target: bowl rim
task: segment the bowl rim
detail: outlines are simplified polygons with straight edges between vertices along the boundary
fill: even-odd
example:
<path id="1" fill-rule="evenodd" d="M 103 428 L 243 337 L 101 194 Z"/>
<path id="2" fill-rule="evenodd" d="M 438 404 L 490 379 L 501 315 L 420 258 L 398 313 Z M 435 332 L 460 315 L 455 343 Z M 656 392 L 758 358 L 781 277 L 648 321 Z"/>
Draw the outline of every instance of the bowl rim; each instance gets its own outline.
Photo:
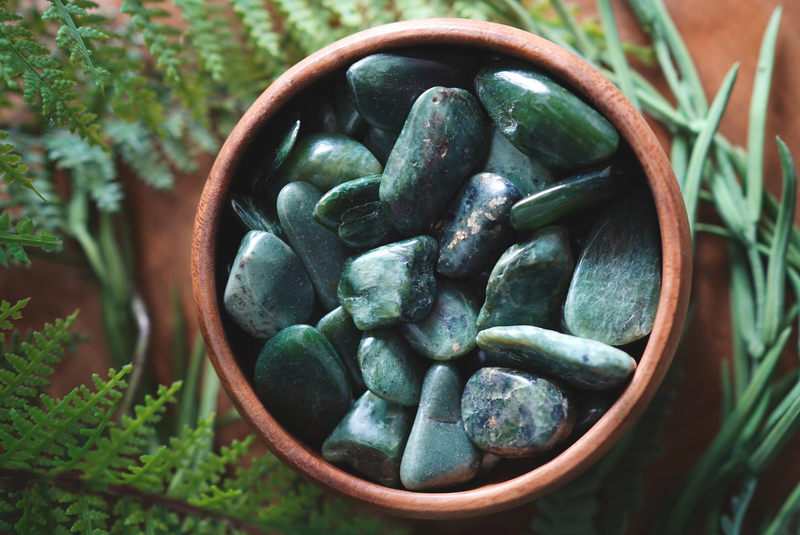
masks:
<path id="1" fill-rule="evenodd" d="M 493 23 L 463 19 L 422 19 L 378 26 L 346 37 L 305 58 L 278 78 L 246 112 L 223 145 L 207 179 L 196 214 L 192 247 L 192 281 L 200 329 L 210 358 L 227 393 L 249 426 L 278 458 L 310 482 L 341 497 L 388 514 L 423 519 L 463 518 L 500 512 L 534 500 L 569 482 L 601 458 L 635 422 L 658 389 L 675 354 L 688 307 L 691 278 L 692 245 L 684 201 L 666 154 L 644 118 L 611 82 L 580 58 L 549 41 L 519 29 Z M 262 406 L 233 355 L 222 326 L 216 287 L 216 243 L 218 229 L 228 191 L 238 166 L 256 134 L 281 107 L 311 83 L 367 55 L 399 48 L 430 45 L 462 45 L 500 53 L 526 61 L 560 77 L 605 116 L 630 146 L 642 166 L 655 201 L 661 233 L 662 253 L 662 286 L 654 328 L 633 378 L 612 407 L 590 430 L 555 458 L 528 472 L 508 480 L 458 492 L 415 492 L 384 487 L 349 473 L 323 460 L 320 454 L 283 429 Z"/>

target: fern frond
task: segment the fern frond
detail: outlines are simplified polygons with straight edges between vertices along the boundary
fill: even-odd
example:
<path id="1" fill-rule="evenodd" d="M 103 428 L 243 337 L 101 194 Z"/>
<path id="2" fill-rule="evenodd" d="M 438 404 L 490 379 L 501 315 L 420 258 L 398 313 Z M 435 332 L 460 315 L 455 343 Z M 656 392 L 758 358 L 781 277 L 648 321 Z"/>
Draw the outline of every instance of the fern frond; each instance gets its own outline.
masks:
<path id="1" fill-rule="evenodd" d="M 33 179 L 28 177 L 24 176 L 29 170 L 28 166 L 21 163 L 22 159 L 20 155 L 12 154 L 16 147 L 13 145 L 12 144 L 0 144 L 0 172 L 5 183 L 9 185 L 15 182 L 24 188 L 28 188 L 34 192 L 43 200 L 45 200 L 43 196 L 37 191 L 33 184 Z M 7 132 L 0 130 L 0 142 L 5 140 L 11 135 Z"/>
<path id="2" fill-rule="evenodd" d="M 52 251 L 61 245 L 62 241 L 53 235 L 43 231 L 34 234 L 35 230 L 34 225 L 30 218 L 24 217 L 18 221 L 12 231 L 12 224 L 8 212 L 4 211 L 0 216 L 0 265 L 8 267 L 7 253 L 21 262 L 31 263 L 23 247 L 28 246 L 39 247 L 46 251 Z"/>
<path id="3" fill-rule="evenodd" d="M 725 535 L 741 535 L 744 518 L 754 493 L 757 481 L 754 477 L 748 480 L 744 485 L 740 494 L 732 497 L 731 502 L 731 516 L 723 516 L 720 521 L 722 530 Z"/>
<path id="4" fill-rule="evenodd" d="M 365 27 L 365 21 L 361 11 L 361 6 L 359 0 L 322 0 L 322 5 L 338 17 L 339 23 L 351 31 L 356 31 Z"/>
<path id="5" fill-rule="evenodd" d="M 448 9 L 441 0 L 396 0 L 395 4 L 396 8 L 400 13 L 403 20 L 407 20 L 437 17 L 444 17 L 451 14 Z"/>
<path id="6" fill-rule="evenodd" d="M 141 0 L 124 0 L 120 11 L 131 16 L 133 25 L 141 32 L 145 43 L 149 48 L 151 54 L 155 59 L 158 67 L 163 68 L 168 80 L 175 81 L 181 78 L 180 69 L 187 62 L 182 55 L 187 49 L 180 44 L 177 38 L 182 32 L 171 25 L 157 22 L 153 19 L 168 18 L 170 13 L 160 8 L 146 7 Z M 155 0 L 149 2 L 154 4 L 163 2 L 163 0 Z"/>
<path id="7" fill-rule="evenodd" d="M 280 49 L 281 41 L 280 35 L 275 30 L 275 24 L 273 23 L 272 16 L 264 6 L 264 2 L 260 0 L 230 0 L 231 4 L 235 11 L 239 16 L 251 40 L 256 47 L 264 51 L 270 56 L 276 58 L 280 58 L 282 54 Z"/>
<path id="8" fill-rule="evenodd" d="M 336 40 L 338 36 L 331 27 L 327 19 L 329 15 L 324 9 L 313 9 L 308 0 L 275 0 L 275 4 L 285 16 L 285 21 L 294 38 L 295 43 L 305 56 Z"/>
<path id="9" fill-rule="evenodd" d="M 18 301 L 12 306 L 11 304 L 4 300 L 0 303 L 0 330 L 9 330 L 13 329 L 13 325 L 10 320 L 17 320 L 22 318 L 22 312 L 21 312 L 30 300 L 30 298 L 26 298 Z M 0 332 L 0 342 L 5 342 L 5 333 Z"/>
<path id="10" fill-rule="evenodd" d="M 182 18 L 188 25 L 187 33 L 201 61 L 201 67 L 211 75 L 215 82 L 224 82 L 227 78 L 226 62 L 231 58 L 226 58 L 221 45 L 221 41 L 227 38 L 230 30 L 219 26 L 215 22 L 209 15 L 209 1 L 199 0 L 175 0 L 174 5 L 182 10 Z"/>
<path id="11" fill-rule="evenodd" d="M 171 189 L 174 184 L 175 178 L 172 172 L 161 156 L 154 142 L 151 132 L 141 123 L 128 124 L 122 121 L 108 121 L 106 131 L 113 141 L 113 144 L 125 162 L 135 171 L 139 178 L 154 188 L 162 190 Z"/>

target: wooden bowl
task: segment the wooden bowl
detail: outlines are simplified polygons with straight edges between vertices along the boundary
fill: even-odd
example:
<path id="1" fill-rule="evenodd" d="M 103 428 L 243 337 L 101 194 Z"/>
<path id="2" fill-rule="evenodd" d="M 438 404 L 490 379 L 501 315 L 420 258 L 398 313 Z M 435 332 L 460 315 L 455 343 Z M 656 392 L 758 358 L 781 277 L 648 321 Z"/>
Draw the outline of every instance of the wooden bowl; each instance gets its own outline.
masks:
<path id="1" fill-rule="evenodd" d="M 194 292 L 200 325 L 212 361 L 226 390 L 244 419 L 275 455 L 306 479 L 339 496 L 386 513 L 408 517 L 438 519 L 478 516 L 498 512 L 529 502 L 565 484 L 590 467 L 614 445 L 632 425 L 656 392 L 673 358 L 685 318 L 690 290 L 692 249 L 683 199 L 666 155 L 645 120 L 615 86 L 584 61 L 548 41 L 518 29 L 490 23 L 456 19 L 431 19 L 398 23 L 367 30 L 341 40 L 313 54 L 286 72 L 260 96 L 239 122 L 220 151 L 204 189 L 196 217 L 193 240 L 192 271 Z M 264 408 L 253 391 L 251 357 L 242 357 L 242 342 L 230 334 L 230 320 L 222 315 L 221 297 L 227 278 L 220 250 L 235 251 L 239 243 L 226 238 L 226 196 L 241 167 L 247 166 L 248 150 L 258 153 L 252 142 L 269 134 L 268 123 L 291 99 L 335 71 L 339 71 L 367 55 L 404 47 L 430 45 L 462 45 L 519 58 L 557 76 L 601 112 L 616 127 L 642 165 L 657 208 L 663 252 L 662 285 L 655 325 L 632 380 L 606 414 L 589 431 L 568 448 L 540 465 L 523 463 L 451 492 L 424 493 L 387 488 L 358 477 L 323 460 L 318 450 L 308 446 L 286 431 Z"/>

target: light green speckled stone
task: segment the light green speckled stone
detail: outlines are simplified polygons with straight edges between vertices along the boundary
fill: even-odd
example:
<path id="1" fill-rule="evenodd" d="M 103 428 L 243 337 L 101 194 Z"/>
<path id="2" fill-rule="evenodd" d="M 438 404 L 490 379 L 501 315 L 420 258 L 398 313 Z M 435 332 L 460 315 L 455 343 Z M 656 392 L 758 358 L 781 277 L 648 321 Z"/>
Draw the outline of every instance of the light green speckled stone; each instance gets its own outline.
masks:
<path id="1" fill-rule="evenodd" d="M 413 406 L 419 403 L 423 379 L 427 368 L 427 363 L 415 352 L 394 328 L 367 330 L 363 335 L 358 349 L 357 356 L 362 376 L 367 387 L 375 395 L 387 401 L 404 406 Z"/>
<path id="2" fill-rule="evenodd" d="M 363 381 L 357 357 L 358 349 L 363 334 L 355 325 L 349 314 L 342 307 L 338 307 L 319 319 L 316 327 L 328 340 L 332 344 L 347 370 L 355 394 L 360 395 L 366 388 Z"/>
<path id="3" fill-rule="evenodd" d="M 481 464 L 482 455 L 468 438 L 461 417 L 461 381 L 456 367 L 450 363 L 437 363 L 430 368 L 425 377 L 420 404 L 401 462 L 400 477 L 404 486 L 410 490 L 427 490 L 457 485 L 469 481 L 476 475 Z"/>
<path id="4" fill-rule="evenodd" d="M 355 403 L 349 412 L 324 442 L 322 448 L 323 458 L 330 462 L 346 462 L 361 473 L 385 486 L 398 487 L 400 483 L 399 473 L 402 456 L 413 420 L 413 410 L 382 400 L 367 390 Z"/>
<path id="5" fill-rule="evenodd" d="M 558 379 L 578 389 L 593 390 L 602 390 L 612 388 L 623 384 L 633 372 L 636 366 L 635 360 L 622 350 L 597 341 L 568 335 L 532 326 L 522 325 L 489 328 L 480 332 L 477 337 L 477 344 L 490 355 L 494 364 L 512 368 L 517 368 Z"/>
<path id="6" fill-rule="evenodd" d="M 520 151 L 493 125 L 490 129 L 491 143 L 484 162 L 479 171 L 497 174 L 514 184 L 522 193 L 524 198 L 542 190 L 555 181 L 551 171 L 542 165 L 535 159 L 527 156 Z"/>

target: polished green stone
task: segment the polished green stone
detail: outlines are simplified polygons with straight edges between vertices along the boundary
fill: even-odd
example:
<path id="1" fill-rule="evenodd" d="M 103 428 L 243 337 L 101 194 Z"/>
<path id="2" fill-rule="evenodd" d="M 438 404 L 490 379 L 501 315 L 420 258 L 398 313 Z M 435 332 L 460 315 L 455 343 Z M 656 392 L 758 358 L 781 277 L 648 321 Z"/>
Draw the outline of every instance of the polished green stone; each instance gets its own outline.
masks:
<path id="1" fill-rule="evenodd" d="M 249 334 L 258 338 L 268 339 L 284 328 L 307 320 L 314 304 L 314 293 L 312 285 L 297 255 L 281 240 L 273 234 L 254 230 L 245 235 L 233 263 L 223 296 L 224 306 L 230 317 Z"/>
<path id="2" fill-rule="evenodd" d="M 604 212 L 596 223 L 585 245 L 577 264 L 564 307 L 564 321 L 569 331 L 577 336 L 598 340 L 610 345 L 623 345 L 648 335 L 653 328 L 661 286 L 661 254 L 659 228 L 653 201 L 648 191 L 638 191 L 614 201 Z"/>
<path id="3" fill-rule="evenodd" d="M 412 236 L 425 232 L 436 216 L 482 156 L 486 146 L 486 126 L 483 112 L 474 97 L 465 90 L 440 87 L 434 87 L 422 94 L 415 103 L 387 162 L 380 187 L 380 198 L 386 215 L 391 223 L 405 235 Z"/>
<path id="4" fill-rule="evenodd" d="M 598 163 L 613 155 L 618 146 L 619 138 L 617 131 L 603 116 L 567 89 L 529 65 L 518 61 L 500 61 L 486 67 L 476 76 L 475 85 L 478 96 L 495 124 L 519 150 L 551 168 L 571 168 Z"/>
<path id="5" fill-rule="evenodd" d="M 273 127 L 268 138 L 262 147 L 258 147 L 260 160 L 250 183 L 251 190 L 255 192 L 261 191 L 266 187 L 272 176 L 282 165 L 292 150 L 297 140 L 300 129 L 300 116 L 296 114 L 292 116 L 281 119 Z"/>
<path id="6" fill-rule="evenodd" d="M 492 125 L 490 129 L 491 143 L 484 162 L 480 167 L 480 171 L 493 173 L 501 176 L 518 187 L 524 196 L 530 196 L 540 191 L 555 181 L 552 173 L 535 159 L 524 154 L 515 147 L 498 128 Z"/>
<path id="7" fill-rule="evenodd" d="M 365 136 L 362 142 L 373 154 L 384 167 L 392 150 L 399 136 L 399 131 L 395 132 L 391 132 L 379 129 L 374 127 L 370 127 Z"/>
<path id="8" fill-rule="evenodd" d="M 321 450 L 323 458 L 330 462 L 344 462 L 349 464 L 360 473 L 387 487 L 398 487 L 400 483 L 399 473 L 402 456 L 413 421 L 413 410 L 382 400 L 367 390 L 356 402 L 344 418 L 324 442 Z"/>
<path id="9" fill-rule="evenodd" d="M 344 213 L 342 217 L 342 223 L 339 228 L 338 232 L 340 240 L 349 247 L 360 249 L 367 249 L 390 243 L 402 238 L 400 234 L 388 220 L 379 201 L 366 203 L 353 208 Z"/>
<path id="10" fill-rule="evenodd" d="M 418 321 L 427 316 L 436 300 L 437 288 L 433 273 L 433 267 L 437 252 L 436 240 L 427 236 L 420 236 L 377 248 L 346 260 L 338 288 L 339 301 L 352 317 L 357 327 L 362 330 L 366 330 Z"/>
<path id="11" fill-rule="evenodd" d="M 578 389 L 591 390 L 603 390 L 619 386 L 629 379 L 636 367 L 636 361 L 622 350 L 594 340 L 586 339 L 528 325 L 494 327 L 481 331 L 477 337 L 477 343 L 490 357 L 495 365 L 520 369 L 554 378 Z"/>
<path id="12" fill-rule="evenodd" d="M 502 325 L 534 325 L 542 327 L 551 327 L 556 323 L 572 276 L 573 260 L 569 245 L 566 226 L 550 226 L 534 232 L 527 241 L 512 246 L 505 252 L 492 270 L 486 290 L 486 300 L 480 312 L 477 324 L 479 330 Z"/>
<path id="13" fill-rule="evenodd" d="M 467 180 L 440 215 L 432 229 L 432 235 L 439 241 L 439 256 L 436 269 L 442 275 L 453 278 L 467 278 L 472 277 L 492 268 L 502 254 L 514 241 L 515 233 L 509 222 L 509 213 L 512 206 L 523 196 L 518 188 L 509 181 L 499 175 L 488 173 L 480 173 Z"/>
<path id="14" fill-rule="evenodd" d="M 288 430 L 304 440 L 317 440 L 328 436 L 348 411 L 352 398 L 352 392 L 347 373 L 335 350 L 323 334 L 309 325 L 294 325 L 282 330 L 267 343 L 260 353 L 255 366 L 254 382 L 256 393 L 264 406 L 276 420 Z"/>
<path id="15" fill-rule="evenodd" d="M 233 193 L 230 197 L 229 202 L 230 206 L 240 223 L 248 230 L 257 230 L 269 232 L 276 235 L 283 240 L 287 240 L 281 226 L 274 206 L 267 202 L 263 196 L 259 197 L 237 193 Z"/>
<path id="16" fill-rule="evenodd" d="M 423 379 L 427 368 L 427 363 L 408 344 L 394 328 L 385 328 L 365 331 L 359 346 L 357 356 L 362 376 L 367 387 L 373 394 L 387 401 L 404 406 L 413 406 L 419 403 Z"/>
<path id="17" fill-rule="evenodd" d="M 328 340 L 333 346 L 343 363 L 347 371 L 355 394 L 359 395 L 366 389 L 358 362 L 357 355 L 358 349 L 363 333 L 355 325 L 349 314 L 341 307 L 337 307 L 319 320 L 316 327 Z"/>
<path id="18" fill-rule="evenodd" d="M 379 191 L 381 175 L 371 175 L 354 179 L 336 186 L 324 194 L 314 207 L 313 216 L 316 221 L 335 233 L 341 224 L 343 214 L 349 210 L 369 202 L 379 201 Z"/>
<path id="19" fill-rule="evenodd" d="M 481 463 L 482 455 L 470 441 L 461 418 L 461 381 L 456 367 L 450 363 L 437 363 L 430 368 L 425 376 L 420 403 L 401 463 L 400 476 L 403 485 L 410 490 L 426 490 L 457 485 L 471 480 L 477 473 Z"/>
<path id="20" fill-rule="evenodd" d="M 301 260 L 312 283 L 317 297 L 327 310 L 331 310 L 339 306 L 337 295 L 337 286 L 347 253 L 336 235 L 317 223 L 313 217 L 313 211 L 322 194 L 312 185 L 305 182 L 292 182 L 282 189 L 277 200 L 277 210 L 280 221 L 292 248 Z"/>
<path id="21" fill-rule="evenodd" d="M 462 416 L 467 433 L 473 443 L 483 450 L 504 457 L 529 457 L 548 451 L 566 439 L 573 427 L 576 415 L 575 405 L 569 393 L 552 381 L 525 372 L 499 367 L 487 367 L 481 369 L 470 378 L 465 386 L 461 401 Z"/>
<path id="22" fill-rule="evenodd" d="M 437 360 L 450 360 L 466 354 L 474 348 L 477 331 L 476 321 L 480 305 L 473 293 L 466 287 L 440 280 L 437 282 L 438 296 L 429 315 L 421 321 L 399 325 L 399 330 L 415 350 L 429 358 Z"/>
<path id="23" fill-rule="evenodd" d="M 575 213 L 580 210 L 609 199 L 621 193 L 630 191 L 634 187 L 644 183 L 644 178 L 638 169 L 626 161 L 616 161 L 609 164 L 603 164 L 582 171 L 516 203 L 511 210 L 510 220 L 513 227 L 519 230 L 533 230 Z"/>
<path id="24" fill-rule="evenodd" d="M 358 139 L 365 134 L 370 126 L 363 118 L 357 110 L 354 99 L 345 75 L 337 78 L 334 86 L 333 99 L 334 117 L 336 121 L 336 131 L 354 139 Z"/>

